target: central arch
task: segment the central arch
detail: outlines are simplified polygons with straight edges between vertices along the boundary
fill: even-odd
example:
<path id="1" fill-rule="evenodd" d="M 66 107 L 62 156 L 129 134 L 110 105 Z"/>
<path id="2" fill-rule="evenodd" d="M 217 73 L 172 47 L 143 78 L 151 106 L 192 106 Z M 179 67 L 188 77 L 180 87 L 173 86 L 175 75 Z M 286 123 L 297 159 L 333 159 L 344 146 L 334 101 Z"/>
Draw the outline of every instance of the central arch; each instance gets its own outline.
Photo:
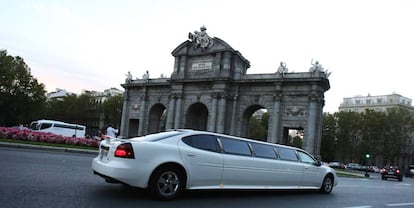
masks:
<path id="1" fill-rule="evenodd" d="M 200 103 L 196 103 L 194 104 L 193 104 L 189 107 L 187 112 L 185 124 L 185 128 L 193 129 L 198 130 L 207 130 L 208 108 L 204 104 Z"/>

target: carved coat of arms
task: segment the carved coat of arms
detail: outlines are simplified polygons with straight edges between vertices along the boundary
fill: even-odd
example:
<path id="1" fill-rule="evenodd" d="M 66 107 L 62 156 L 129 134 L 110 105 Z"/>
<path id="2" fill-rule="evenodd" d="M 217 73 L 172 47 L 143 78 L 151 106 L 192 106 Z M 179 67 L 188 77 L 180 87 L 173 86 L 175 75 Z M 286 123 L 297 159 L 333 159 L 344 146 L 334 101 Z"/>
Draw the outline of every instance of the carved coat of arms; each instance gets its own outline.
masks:
<path id="1" fill-rule="evenodd" d="M 205 25 L 200 28 L 200 31 L 196 31 L 193 33 L 190 32 L 188 36 L 188 37 L 191 41 L 192 42 L 195 49 L 200 48 L 203 50 L 205 50 L 213 45 L 213 39 L 207 34 Z"/>

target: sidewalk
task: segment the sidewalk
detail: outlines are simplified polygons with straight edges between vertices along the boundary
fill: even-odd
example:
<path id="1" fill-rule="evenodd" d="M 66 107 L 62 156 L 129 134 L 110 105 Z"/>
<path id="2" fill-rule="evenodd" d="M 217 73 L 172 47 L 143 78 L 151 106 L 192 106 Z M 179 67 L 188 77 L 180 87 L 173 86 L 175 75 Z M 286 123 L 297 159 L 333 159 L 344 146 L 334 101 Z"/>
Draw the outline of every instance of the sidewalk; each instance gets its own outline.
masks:
<path id="1" fill-rule="evenodd" d="M 7 147 L 20 148 L 31 149 L 44 150 L 55 151 L 66 152 L 79 153 L 92 154 L 96 155 L 100 152 L 97 150 L 92 150 L 76 148 L 68 148 L 60 147 L 46 146 L 38 145 L 22 144 L 16 143 L 0 142 L 0 147 Z"/>

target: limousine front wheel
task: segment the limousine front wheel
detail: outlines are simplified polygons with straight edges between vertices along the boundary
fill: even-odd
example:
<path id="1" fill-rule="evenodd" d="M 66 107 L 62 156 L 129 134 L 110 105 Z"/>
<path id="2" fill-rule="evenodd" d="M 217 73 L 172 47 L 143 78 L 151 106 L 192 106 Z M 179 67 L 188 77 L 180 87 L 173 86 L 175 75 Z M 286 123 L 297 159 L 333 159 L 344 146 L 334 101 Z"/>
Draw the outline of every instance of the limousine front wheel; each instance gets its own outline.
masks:
<path id="1" fill-rule="evenodd" d="M 156 170 L 152 176 L 150 181 L 149 188 L 153 195 L 160 199 L 169 200 L 177 197 L 183 190 L 185 184 L 183 174 L 179 169 L 172 167 L 162 167 Z"/>
<path id="2" fill-rule="evenodd" d="M 326 175 L 324 179 L 321 187 L 320 190 L 321 193 L 327 194 L 331 192 L 333 188 L 333 179 L 332 177 L 328 175 L 327 177 Z"/>

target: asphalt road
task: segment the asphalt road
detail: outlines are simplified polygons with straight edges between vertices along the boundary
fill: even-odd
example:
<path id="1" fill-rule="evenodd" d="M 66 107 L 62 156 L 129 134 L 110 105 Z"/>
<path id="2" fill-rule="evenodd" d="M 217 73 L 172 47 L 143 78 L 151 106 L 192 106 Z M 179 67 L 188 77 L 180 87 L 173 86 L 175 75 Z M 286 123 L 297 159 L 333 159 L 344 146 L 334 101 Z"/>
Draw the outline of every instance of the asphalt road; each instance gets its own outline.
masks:
<path id="1" fill-rule="evenodd" d="M 194 191 L 186 193 L 180 198 L 174 201 L 158 201 L 147 194 L 145 190 L 131 188 L 116 184 L 108 184 L 102 179 L 92 174 L 91 161 L 95 155 L 70 152 L 0 147 L 0 207 L 4 208 L 15 207 L 76 207 L 80 208 L 87 207 L 149 207 L 153 208 L 160 207 L 235 207 L 270 207 L 293 208 L 304 207 L 309 208 L 340 207 L 344 208 L 399 207 L 403 208 L 414 207 L 414 179 L 406 178 L 401 182 L 394 180 L 383 181 L 376 177 L 368 179 L 340 178 L 339 184 L 328 196 L 315 192 L 301 191 Z"/>

